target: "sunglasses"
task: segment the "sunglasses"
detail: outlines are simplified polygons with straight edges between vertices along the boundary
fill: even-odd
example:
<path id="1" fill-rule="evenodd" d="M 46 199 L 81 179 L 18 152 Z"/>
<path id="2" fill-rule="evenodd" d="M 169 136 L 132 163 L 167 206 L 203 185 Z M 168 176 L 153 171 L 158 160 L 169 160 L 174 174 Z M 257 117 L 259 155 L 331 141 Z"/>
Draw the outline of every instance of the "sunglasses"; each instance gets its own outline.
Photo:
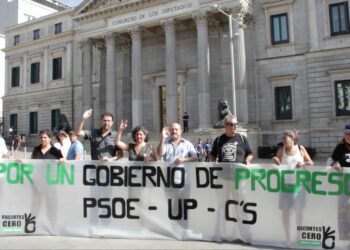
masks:
<path id="1" fill-rule="evenodd" d="M 238 126 L 238 122 L 234 123 L 227 122 L 226 125 L 233 127 L 237 127 Z"/>

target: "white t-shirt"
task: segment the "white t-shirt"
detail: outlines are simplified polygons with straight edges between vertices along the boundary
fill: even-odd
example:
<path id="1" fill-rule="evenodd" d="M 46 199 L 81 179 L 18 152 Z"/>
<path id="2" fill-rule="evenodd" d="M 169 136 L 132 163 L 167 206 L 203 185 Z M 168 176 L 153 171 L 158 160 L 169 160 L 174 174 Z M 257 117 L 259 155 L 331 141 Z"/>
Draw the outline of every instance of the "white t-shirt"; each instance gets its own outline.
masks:
<path id="1" fill-rule="evenodd" d="M 8 150 L 4 139 L 1 137 L 0 138 L 0 158 L 3 158 L 3 156 L 8 154 Z"/>

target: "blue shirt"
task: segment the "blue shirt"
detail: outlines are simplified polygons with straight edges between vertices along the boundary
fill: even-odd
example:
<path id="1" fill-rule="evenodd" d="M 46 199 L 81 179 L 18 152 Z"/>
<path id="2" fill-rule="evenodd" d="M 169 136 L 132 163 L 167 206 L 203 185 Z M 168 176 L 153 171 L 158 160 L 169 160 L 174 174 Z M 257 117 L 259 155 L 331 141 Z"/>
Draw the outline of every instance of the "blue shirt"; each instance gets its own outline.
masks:
<path id="1" fill-rule="evenodd" d="M 77 140 L 73 143 L 72 143 L 68 151 L 67 156 L 67 160 L 74 160 L 76 154 L 80 154 L 80 157 L 76 160 L 81 160 L 83 155 L 83 147 L 82 143 L 78 140 Z"/>
<path id="2" fill-rule="evenodd" d="M 174 162 L 177 158 L 182 157 L 182 158 L 193 157 L 197 157 L 197 154 L 195 149 L 192 143 L 185 139 L 181 138 L 179 144 L 177 145 L 172 142 L 171 139 L 165 141 L 164 146 L 164 151 L 163 160 L 166 162 Z"/>

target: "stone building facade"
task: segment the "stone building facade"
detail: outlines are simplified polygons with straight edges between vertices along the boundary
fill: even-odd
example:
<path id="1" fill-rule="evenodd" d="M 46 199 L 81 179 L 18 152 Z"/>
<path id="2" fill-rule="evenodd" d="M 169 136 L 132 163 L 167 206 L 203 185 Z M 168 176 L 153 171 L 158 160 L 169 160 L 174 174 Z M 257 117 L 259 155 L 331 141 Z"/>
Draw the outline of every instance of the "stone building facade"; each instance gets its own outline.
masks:
<path id="1" fill-rule="evenodd" d="M 115 114 L 117 123 L 121 118 L 128 119 L 132 126 L 143 124 L 153 131 L 159 131 L 163 125 L 180 120 L 184 111 L 190 115 L 190 129 L 208 130 L 217 120 L 217 103 L 223 98 L 227 99 L 231 110 L 237 110 L 238 119 L 248 131 L 248 136 L 254 137 L 257 145 L 276 145 L 283 129 L 293 127 L 301 130 L 301 144 L 316 148 L 319 156 L 326 158 L 342 135 L 342 129 L 350 114 L 349 89 L 350 38 L 348 0 L 263 0 L 259 1 L 233 0 L 85 0 L 77 7 L 8 29 L 6 49 L 6 95 L 4 99 L 5 128 L 16 126 L 17 132 L 35 136 L 40 128 L 58 129 L 63 114 L 71 126 L 77 123 L 83 111 L 89 108 L 94 108 L 93 118 L 87 126 L 99 126 L 100 114 L 105 111 Z M 13 38 L 19 34 L 24 39 L 14 46 Z M 40 37 L 34 40 L 32 36 L 35 29 L 40 31 Z M 228 14 L 233 14 L 232 29 L 229 24 Z M 233 46 L 233 63 L 230 51 Z"/>

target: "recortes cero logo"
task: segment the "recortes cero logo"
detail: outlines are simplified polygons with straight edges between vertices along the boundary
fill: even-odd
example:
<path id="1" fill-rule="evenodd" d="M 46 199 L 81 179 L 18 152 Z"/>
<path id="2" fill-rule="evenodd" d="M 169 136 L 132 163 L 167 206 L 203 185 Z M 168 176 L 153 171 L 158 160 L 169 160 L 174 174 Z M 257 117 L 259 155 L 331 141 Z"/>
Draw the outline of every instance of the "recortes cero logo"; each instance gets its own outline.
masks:
<path id="1" fill-rule="evenodd" d="M 324 249 L 334 249 L 335 247 L 335 241 L 336 239 L 335 234 L 336 230 L 332 230 L 330 226 L 326 227 L 327 226 L 299 226 L 298 225 L 297 230 L 299 233 L 299 237 L 298 243 L 300 246 L 309 247 L 314 247 L 316 246 L 321 247 Z"/>
<path id="2" fill-rule="evenodd" d="M 9 214 L 1 215 L 1 226 L 0 230 L 1 232 L 12 233 L 28 233 L 26 234 L 34 233 L 36 229 L 36 220 L 35 222 L 36 217 L 31 214 L 23 213 L 25 214 Z"/>

